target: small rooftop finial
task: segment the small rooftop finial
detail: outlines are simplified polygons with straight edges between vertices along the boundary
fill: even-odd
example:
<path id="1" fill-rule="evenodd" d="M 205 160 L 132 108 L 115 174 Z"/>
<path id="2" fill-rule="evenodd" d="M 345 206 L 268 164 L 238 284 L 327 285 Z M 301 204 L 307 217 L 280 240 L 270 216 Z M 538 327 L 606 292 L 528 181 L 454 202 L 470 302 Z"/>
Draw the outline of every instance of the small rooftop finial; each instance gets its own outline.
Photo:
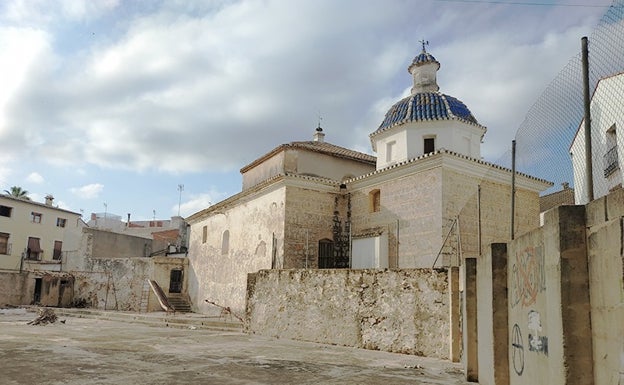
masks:
<path id="1" fill-rule="evenodd" d="M 322 117 L 320 112 L 319 110 L 318 117 L 318 125 L 316 129 L 317 132 L 321 132 L 322 130 L 321 125 Z"/>
<path id="2" fill-rule="evenodd" d="M 419 41 L 422 45 L 422 51 L 425 52 L 426 52 L 426 50 L 425 46 L 430 44 L 429 43 L 427 40 L 421 39 L 423 40 L 419 40 Z"/>
<path id="3" fill-rule="evenodd" d="M 324 138 L 325 134 L 324 135 L 323 130 L 321 127 L 321 122 L 322 118 L 319 110 L 318 119 L 318 126 L 317 126 L 315 134 L 313 136 L 313 140 L 316 142 L 324 142 Z"/>

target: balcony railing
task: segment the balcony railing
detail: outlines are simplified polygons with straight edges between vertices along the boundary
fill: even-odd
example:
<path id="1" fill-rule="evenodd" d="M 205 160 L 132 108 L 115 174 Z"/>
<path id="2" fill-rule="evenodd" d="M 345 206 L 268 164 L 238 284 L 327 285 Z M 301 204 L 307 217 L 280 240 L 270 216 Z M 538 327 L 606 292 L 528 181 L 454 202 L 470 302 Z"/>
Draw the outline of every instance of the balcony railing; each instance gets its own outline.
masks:
<path id="1" fill-rule="evenodd" d="M 38 253 L 33 253 L 31 252 L 30 254 L 26 253 L 24 255 L 24 260 L 29 261 L 41 261 L 43 258 L 43 251 L 42 251 Z"/>
<path id="2" fill-rule="evenodd" d="M 612 174 L 615 170 L 619 169 L 617 146 L 610 148 L 604 156 L 604 176 L 606 177 Z"/>

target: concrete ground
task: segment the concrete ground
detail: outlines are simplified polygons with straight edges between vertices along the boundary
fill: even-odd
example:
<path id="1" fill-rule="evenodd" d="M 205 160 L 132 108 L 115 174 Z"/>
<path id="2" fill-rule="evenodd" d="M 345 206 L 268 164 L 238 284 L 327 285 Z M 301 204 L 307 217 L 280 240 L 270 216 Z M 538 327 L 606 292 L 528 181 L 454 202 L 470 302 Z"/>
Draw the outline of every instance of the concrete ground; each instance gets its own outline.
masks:
<path id="1" fill-rule="evenodd" d="M 413 384 L 467 384 L 458 365 L 443 361 L 407 355 L 287 340 L 279 340 L 236 332 L 203 329 L 192 326 L 175 328 L 132 322 L 125 322 L 60 315 L 58 321 L 53 324 L 35 326 L 26 324 L 38 316 L 31 309 L 0 309 L 0 385 L 25 384 L 225 384 L 239 385 L 260 384 L 379 384 L 390 385 Z"/>

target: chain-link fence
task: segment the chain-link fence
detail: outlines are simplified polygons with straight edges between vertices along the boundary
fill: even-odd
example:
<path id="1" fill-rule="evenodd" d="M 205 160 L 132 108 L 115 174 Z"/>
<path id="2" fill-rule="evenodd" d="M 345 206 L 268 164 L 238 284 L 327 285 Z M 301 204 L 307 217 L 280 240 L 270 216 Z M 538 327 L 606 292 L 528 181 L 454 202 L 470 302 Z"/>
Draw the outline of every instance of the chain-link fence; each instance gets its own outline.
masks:
<path id="1" fill-rule="evenodd" d="M 581 47 L 581 39 L 579 35 L 579 54 L 572 58 L 534 104 L 516 133 L 516 170 L 554 182 L 555 186 L 545 193 L 551 193 L 561 188 L 561 184 L 568 183 L 576 189 L 576 204 L 588 202 L 585 178 L 586 166 L 584 148 L 584 102 Z M 618 148 L 624 151 L 624 99 L 624 0 L 615 0 L 605 13 L 598 25 L 589 37 L 589 85 L 591 102 L 592 149 L 594 192 L 596 198 L 606 194 L 609 190 L 621 186 L 622 177 L 618 163 Z M 509 167 L 511 156 L 509 151 L 498 163 Z"/>

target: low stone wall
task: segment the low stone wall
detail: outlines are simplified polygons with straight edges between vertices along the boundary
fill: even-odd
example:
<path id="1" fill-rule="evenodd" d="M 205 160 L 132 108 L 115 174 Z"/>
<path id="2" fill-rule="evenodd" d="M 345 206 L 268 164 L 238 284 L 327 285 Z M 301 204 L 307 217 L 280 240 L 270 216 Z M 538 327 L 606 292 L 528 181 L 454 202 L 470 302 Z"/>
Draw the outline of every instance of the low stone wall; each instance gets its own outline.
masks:
<path id="1" fill-rule="evenodd" d="M 0 272 L 0 306 L 10 305 L 15 306 L 29 304 L 33 299 L 32 295 L 34 288 L 34 283 L 29 288 L 30 276 L 28 272 L 24 272 L 20 273 L 16 272 Z"/>
<path id="2" fill-rule="evenodd" d="M 449 352 L 449 314 L 448 275 L 445 269 L 356 270 L 336 269 L 332 270 L 264 270 L 249 275 L 247 292 L 246 327 L 248 332 L 269 336 L 364 348 L 447 359 Z"/>

